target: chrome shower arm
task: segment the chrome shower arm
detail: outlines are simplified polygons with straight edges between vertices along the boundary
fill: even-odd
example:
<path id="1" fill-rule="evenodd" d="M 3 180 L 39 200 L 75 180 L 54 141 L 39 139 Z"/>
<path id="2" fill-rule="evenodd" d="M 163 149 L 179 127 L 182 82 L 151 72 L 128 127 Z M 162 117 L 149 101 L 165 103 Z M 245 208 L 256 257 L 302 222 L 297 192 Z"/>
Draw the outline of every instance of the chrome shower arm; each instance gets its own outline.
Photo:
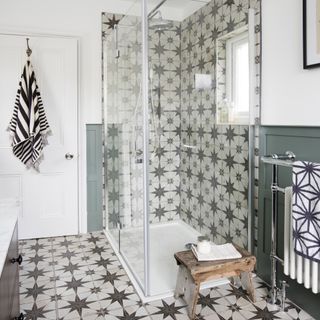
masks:
<path id="1" fill-rule="evenodd" d="M 152 18 L 154 13 L 168 0 L 163 0 L 157 5 L 156 6 L 156 7 L 149 12 L 148 17 L 148 18 Z"/>
<path id="2" fill-rule="evenodd" d="M 160 18 L 162 19 L 161 11 L 159 10 L 156 11 L 149 16 L 148 17 L 149 21 L 150 20 L 158 14 L 159 14 Z"/>

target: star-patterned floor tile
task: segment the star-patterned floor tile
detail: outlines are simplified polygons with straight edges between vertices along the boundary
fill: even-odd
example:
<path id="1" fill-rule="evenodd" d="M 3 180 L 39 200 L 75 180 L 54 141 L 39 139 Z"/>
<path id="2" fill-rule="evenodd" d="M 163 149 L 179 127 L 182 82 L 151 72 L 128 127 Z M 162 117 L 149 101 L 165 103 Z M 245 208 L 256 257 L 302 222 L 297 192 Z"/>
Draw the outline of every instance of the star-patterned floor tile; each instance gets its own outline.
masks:
<path id="1" fill-rule="evenodd" d="M 296 306 L 292 303 L 291 302 L 287 302 L 285 306 L 285 310 L 286 312 L 292 319 L 297 320 L 311 320 L 312 318 L 308 313 Z"/>
<path id="2" fill-rule="evenodd" d="M 92 268 L 96 271 L 103 271 L 107 269 L 107 270 L 118 269 L 122 267 L 120 262 L 119 261 L 116 256 L 109 256 L 111 255 L 103 256 L 101 254 L 99 258 L 95 260 L 94 264 L 91 265 L 91 269 Z"/>
<path id="3" fill-rule="evenodd" d="M 250 303 L 249 297 L 248 296 L 246 290 L 242 289 L 241 284 L 239 287 L 234 285 L 228 284 L 226 285 L 220 286 L 217 290 L 221 296 L 222 296 L 233 305 L 236 305 L 240 307 Z"/>
<path id="4" fill-rule="evenodd" d="M 32 289 L 36 285 L 39 287 L 43 287 L 46 289 L 51 289 L 55 287 L 55 282 L 51 280 L 53 279 L 51 278 L 47 278 L 46 280 L 42 281 L 37 280 L 33 278 L 34 279 L 30 279 L 23 281 L 21 281 L 19 285 L 20 286 L 20 290 L 21 292 L 25 292 Z"/>
<path id="5" fill-rule="evenodd" d="M 168 320 L 181 320 L 186 319 L 188 318 L 186 305 L 184 301 L 180 300 L 182 299 L 177 300 L 172 297 L 173 298 L 168 298 L 161 300 L 151 302 L 146 305 L 146 308 L 149 313 L 150 314 L 152 319 L 157 320 L 167 319 Z"/>
<path id="6" fill-rule="evenodd" d="M 33 264 L 29 266 L 26 264 L 20 268 L 19 274 L 20 278 L 20 281 L 27 282 L 29 281 L 27 280 L 33 279 L 36 281 L 46 281 L 54 275 L 53 268 L 53 266 L 43 267 L 41 267 L 37 265 L 33 265 Z"/>
<path id="7" fill-rule="evenodd" d="M 202 315 L 202 316 L 207 315 L 218 312 L 220 313 L 225 312 L 230 309 L 229 308 L 229 302 L 215 289 L 208 289 L 200 291 L 199 300 L 198 298 L 196 309 L 196 313 Z"/>
<path id="8" fill-rule="evenodd" d="M 41 300 L 43 301 L 39 301 L 26 304 L 22 304 L 20 307 L 20 311 L 24 314 L 26 320 L 38 320 L 43 319 L 56 320 L 57 318 L 57 314 L 56 303 L 55 301 L 47 300 Z"/>
<path id="9" fill-rule="evenodd" d="M 77 317 L 80 318 L 87 315 L 96 314 L 97 310 L 100 310 L 101 306 L 98 298 L 96 294 L 91 294 L 91 291 L 86 293 L 81 293 L 77 294 L 75 293 L 67 296 L 63 296 L 59 297 L 57 301 L 58 315 L 64 319 L 73 319 Z"/>
<path id="10" fill-rule="evenodd" d="M 265 301 L 260 301 L 254 304 L 249 304 L 242 307 L 240 311 L 241 315 L 245 317 L 247 319 L 274 319 L 291 320 L 291 318 L 286 312 L 280 311 L 279 310 L 278 306 L 273 306 L 269 304 Z"/>
<path id="11" fill-rule="evenodd" d="M 130 280 L 127 275 L 124 269 L 112 269 L 110 270 L 106 270 L 102 272 L 95 272 L 95 273 L 91 275 L 94 283 L 96 287 L 99 287 L 101 291 L 102 290 L 110 288 L 110 285 L 118 289 L 125 286 L 130 286 L 131 284 Z"/>
<path id="12" fill-rule="evenodd" d="M 73 275 L 85 275 L 89 270 L 88 266 L 82 264 L 82 261 L 73 261 L 69 260 L 67 261 L 63 259 L 61 265 L 60 262 L 56 265 L 54 266 L 55 274 L 56 276 L 60 278 L 69 277 Z"/>
<path id="13" fill-rule="evenodd" d="M 25 253 L 23 256 L 23 261 L 21 265 L 23 267 L 26 269 L 34 268 L 34 267 L 38 266 L 38 268 L 42 268 L 49 267 L 52 261 L 52 257 L 50 253 L 44 254 L 40 254 L 37 252 L 34 253 L 30 255 Z"/>
<path id="14" fill-rule="evenodd" d="M 57 294 L 63 296 L 67 296 L 71 294 L 78 293 L 92 292 L 92 291 L 95 287 L 94 283 L 93 283 L 91 275 L 71 275 L 67 277 L 64 277 L 56 281 L 56 290 Z"/>
<path id="15" fill-rule="evenodd" d="M 153 319 L 151 317 L 145 308 L 145 307 L 138 305 L 133 305 L 135 306 L 131 306 L 123 308 L 110 310 L 106 316 L 106 319 L 109 319 L 110 315 L 115 317 L 115 319 L 124 320 L 149 320 Z"/>
<path id="16" fill-rule="evenodd" d="M 20 288 L 21 310 L 27 315 L 26 319 L 36 319 L 103 320 L 142 320 L 146 319 L 163 320 L 181 320 L 188 319 L 186 304 L 183 300 L 171 298 L 150 302 L 144 305 L 140 300 L 133 287 L 127 275 L 105 237 L 99 233 L 69 237 L 50 238 L 46 241 L 29 241 L 25 254 L 28 258 L 20 269 Z M 211 289 L 202 290 L 196 307 L 197 320 L 287 319 L 304 320 L 312 319 L 309 315 L 291 303 L 286 303 L 286 312 L 281 312 L 264 302 L 269 289 L 264 282 L 256 277 L 254 281 L 257 297 L 257 303 L 253 304 L 249 301 L 244 291 L 230 284 Z M 39 252 L 42 244 L 48 243 L 55 244 L 57 249 L 39 256 Z M 130 245 L 132 237 L 128 237 L 128 248 Z"/>
<path id="17" fill-rule="evenodd" d="M 102 307 L 108 310 L 116 309 L 131 306 L 140 303 L 140 299 L 132 286 L 125 285 L 121 287 L 116 288 L 110 285 L 103 289 L 97 294 L 99 298 Z"/>
<path id="18" fill-rule="evenodd" d="M 36 301 L 37 302 L 45 300 L 51 300 L 51 296 L 55 296 L 56 289 L 55 291 L 54 285 L 53 287 L 49 281 L 49 284 L 46 282 L 33 282 L 29 285 L 26 283 L 23 284 L 25 285 L 20 287 L 20 303 L 23 304 L 27 304 L 32 303 Z"/>

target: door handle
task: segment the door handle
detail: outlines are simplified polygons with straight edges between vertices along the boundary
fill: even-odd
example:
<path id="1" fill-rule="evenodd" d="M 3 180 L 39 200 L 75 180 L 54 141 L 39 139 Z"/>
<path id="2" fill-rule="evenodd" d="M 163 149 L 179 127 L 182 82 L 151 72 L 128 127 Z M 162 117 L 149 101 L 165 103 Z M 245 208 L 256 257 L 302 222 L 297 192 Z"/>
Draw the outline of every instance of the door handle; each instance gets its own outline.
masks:
<path id="1" fill-rule="evenodd" d="M 74 155 L 69 153 L 66 153 L 65 156 L 66 160 L 70 160 L 74 158 Z"/>
<path id="2" fill-rule="evenodd" d="M 18 263 L 20 266 L 23 261 L 23 259 L 20 253 L 19 255 L 17 258 L 13 258 L 9 261 L 13 264 L 16 263 Z"/>
<path id="3" fill-rule="evenodd" d="M 21 312 L 20 315 L 18 317 L 14 317 L 13 320 L 24 320 L 25 318 L 23 314 Z"/>

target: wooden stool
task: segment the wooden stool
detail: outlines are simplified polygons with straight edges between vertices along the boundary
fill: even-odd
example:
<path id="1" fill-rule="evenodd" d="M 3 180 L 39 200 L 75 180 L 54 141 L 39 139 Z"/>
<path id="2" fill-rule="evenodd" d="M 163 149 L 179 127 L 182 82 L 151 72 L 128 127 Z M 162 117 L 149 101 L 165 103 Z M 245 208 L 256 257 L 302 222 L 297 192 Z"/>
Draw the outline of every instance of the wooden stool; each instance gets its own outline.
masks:
<path id="1" fill-rule="evenodd" d="M 174 256 L 179 266 L 177 281 L 174 298 L 183 297 L 188 305 L 188 314 L 190 319 L 194 319 L 195 315 L 196 304 L 198 299 L 199 291 L 201 283 L 207 281 L 221 278 L 240 277 L 242 286 L 248 293 L 251 300 L 255 303 L 255 295 L 251 272 L 253 271 L 256 261 L 255 257 L 245 250 L 237 246 L 234 247 L 241 253 L 242 257 L 237 259 L 213 261 L 199 262 L 194 255 L 191 250 L 183 251 L 175 253 Z"/>

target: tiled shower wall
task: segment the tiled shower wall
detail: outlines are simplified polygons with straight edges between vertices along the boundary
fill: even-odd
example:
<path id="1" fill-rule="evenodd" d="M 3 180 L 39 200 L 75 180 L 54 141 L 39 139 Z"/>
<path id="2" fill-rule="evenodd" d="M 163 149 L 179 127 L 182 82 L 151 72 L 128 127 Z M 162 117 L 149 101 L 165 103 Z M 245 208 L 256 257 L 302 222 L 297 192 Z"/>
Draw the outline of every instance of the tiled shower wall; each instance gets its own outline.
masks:
<path id="1" fill-rule="evenodd" d="M 126 17 L 125 26 L 132 26 L 123 31 L 124 26 L 119 25 L 119 40 L 120 58 L 116 61 L 114 34 L 111 27 L 123 16 L 105 13 L 102 17 L 102 21 L 104 41 L 104 61 L 107 62 L 104 72 L 106 76 L 107 92 L 106 110 L 104 110 L 104 118 L 106 130 L 105 165 L 107 171 L 105 184 L 106 188 L 108 220 L 109 227 L 116 228 L 119 215 L 123 227 L 142 226 L 143 198 L 143 163 L 135 161 L 139 157 L 142 161 L 142 155 L 137 156 L 137 150 L 143 150 L 143 137 L 141 95 L 140 89 L 141 71 L 141 34 L 135 26 L 139 21 L 134 17 Z M 149 30 L 149 66 L 151 70 L 149 80 L 150 91 L 149 96 L 150 127 L 149 154 L 149 191 L 150 223 L 163 222 L 179 219 L 180 205 L 180 107 L 181 103 L 180 86 L 180 39 L 181 31 L 179 22 L 174 22 L 172 29 L 161 32 L 154 30 Z"/>
<path id="2" fill-rule="evenodd" d="M 240 125 L 222 125 L 216 124 L 216 94 L 217 85 L 223 85 L 223 71 L 220 78 L 215 77 L 217 64 L 224 65 L 224 61 L 218 60 L 216 65 L 216 44 L 218 38 L 244 26 L 248 23 L 248 13 L 249 5 L 259 10 L 259 2 L 239 1 L 214 0 L 182 22 L 182 54 L 182 93 L 181 126 L 181 218 L 202 233 L 207 235 L 216 243 L 233 242 L 245 247 L 248 245 L 248 187 L 249 183 L 248 168 L 249 161 L 248 126 Z M 212 75 L 214 90 L 196 90 L 194 83 L 194 76 L 198 73 L 206 73 Z"/>
<path id="3" fill-rule="evenodd" d="M 180 88 L 181 82 L 181 52 L 180 48 L 181 36 L 180 22 L 173 22 L 173 27 L 168 30 L 160 31 L 149 29 L 149 63 L 150 73 L 149 80 L 150 94 L 149 105 L 151 117 L 150 128 L 150 142 L 149 149 L 150 153 L 149 174 L 150 182 L 149 189 L 150 211 L 150 222 L 163 222 L 180 218 L 180 124 L 181 92 Z"/>

